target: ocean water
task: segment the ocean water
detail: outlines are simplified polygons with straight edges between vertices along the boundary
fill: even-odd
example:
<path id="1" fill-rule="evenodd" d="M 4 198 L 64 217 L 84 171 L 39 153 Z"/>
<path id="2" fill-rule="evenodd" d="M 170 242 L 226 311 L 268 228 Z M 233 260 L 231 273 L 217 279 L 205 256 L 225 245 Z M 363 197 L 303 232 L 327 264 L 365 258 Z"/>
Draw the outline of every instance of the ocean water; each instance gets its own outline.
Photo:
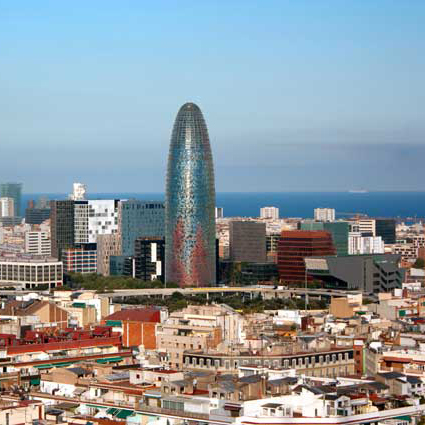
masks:
<path id="1" fill-rule="evenodd" d="M 260 208 L 264 206 L 274 206 L 280 208 L 280 217 L 299 217 L 306 218 L 313 217 L 313 210 L 317 207 L 335 208 L 338 218 L 347 218 L 352 214 L 359 213 L 366 214 L 371 217 L 391 217 L 403 219 L 425 218 L 425 192 L 376 192 L 360 193 L 338 192 L 292 192 L 232 193 L 222 192 L 216 194 L 216 205 L 224 208 L 224 216 L 259 216 Z M 164 200 L 164 193 L 92 193 L 87 198 L 96 199 L 127 199 L 132 198 L 150 200 Z M 51 199 L 64 199 L 68 196 L 64 194 L 24 194 L 22 198 L 24 209 L 29 199 L 36 199 L 41 196 L 45 196 Z"/>

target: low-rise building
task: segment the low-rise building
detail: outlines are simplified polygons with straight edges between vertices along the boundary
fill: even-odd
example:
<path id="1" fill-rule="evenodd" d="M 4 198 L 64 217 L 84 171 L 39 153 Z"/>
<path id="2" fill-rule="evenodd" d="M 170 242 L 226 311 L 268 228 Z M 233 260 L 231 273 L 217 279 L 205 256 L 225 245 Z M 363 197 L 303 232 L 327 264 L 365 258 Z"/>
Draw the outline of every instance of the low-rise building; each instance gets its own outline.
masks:
<path id="1" fill-rule="evenodd" d="M 63 285 L 63 267 L 62 262 L 56 259 L 47 257 L 37 257 L 29 255 L 22 255 L 10 256 L 2 255 L 0 258 L 0 286 L 12 286 L 24 289 L 30 289 L 44 286 L 49 289 Z"/>

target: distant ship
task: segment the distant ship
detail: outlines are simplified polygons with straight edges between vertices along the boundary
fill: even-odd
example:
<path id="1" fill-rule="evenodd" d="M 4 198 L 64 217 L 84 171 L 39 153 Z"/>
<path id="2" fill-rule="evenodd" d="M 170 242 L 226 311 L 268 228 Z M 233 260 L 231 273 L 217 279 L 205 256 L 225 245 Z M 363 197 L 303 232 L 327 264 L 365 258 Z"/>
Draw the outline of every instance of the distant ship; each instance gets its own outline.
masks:
<path id="1" fill-rule="evenodd" d="M 354 193 L 359 194 L 368 193 L 368 191 L 364 189 L 359 189 L 357 190 L 353 189 L 355 190 L 349 190 L 349 193 Z"/>

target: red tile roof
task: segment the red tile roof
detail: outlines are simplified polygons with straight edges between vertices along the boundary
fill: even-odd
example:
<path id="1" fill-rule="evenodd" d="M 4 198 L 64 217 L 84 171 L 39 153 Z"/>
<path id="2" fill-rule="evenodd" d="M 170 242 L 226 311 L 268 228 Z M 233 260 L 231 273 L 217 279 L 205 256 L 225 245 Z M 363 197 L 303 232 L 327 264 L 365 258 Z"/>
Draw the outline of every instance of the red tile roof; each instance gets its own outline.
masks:
<path id="1" fill-rule="evenodd" d="M 151 322 L 160 323 L 160 310 L 153 308 L 139 308 L 137 309 L 125 309 L 114 313 L 104 318 L 105 321 L 114 320 L 128 321 L 145 322 Z"/>

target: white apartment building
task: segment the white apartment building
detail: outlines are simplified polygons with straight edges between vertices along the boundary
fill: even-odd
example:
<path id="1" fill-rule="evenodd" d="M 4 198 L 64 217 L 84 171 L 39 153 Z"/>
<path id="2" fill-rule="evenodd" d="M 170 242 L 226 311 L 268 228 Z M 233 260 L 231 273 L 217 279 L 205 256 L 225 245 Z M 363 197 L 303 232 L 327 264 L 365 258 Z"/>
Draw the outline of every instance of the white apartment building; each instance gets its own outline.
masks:
<path id="1" fill-rule="evenodd" d="M 50 233 L 45 231 L 29 231 L 25 233 L 25 253 L 30 254 L 36 255 L 51 256 L 51 242 Z"/>
<path id="2" fill-rule="evenodd" d="M 14 202 L 13 198 L 7 197 L 0 197 L 0 217 L 13 217 L 14 215 Z"/>
<path id="3" fill-rule="evenodd" d="M 358 228 L 360 233 L 368 233 L 372 236 L 376 236 L 376 223 L 375 219 L 359 219 L 361 220 L 357 220 Z"/>
<path id="4" fill-rule="evenodd" d="M 335 221 L 335 209 L 331 208 L 315 208 L 314 211 L 314 219 L 317 221 L 327 222 L 331 222 Z"/>
<path id="5" fill-rule="evenodd" d="M 118 216 L 119 216 L 119 200 L 88 200 L 86 201 L 76 201 L 74 207 L 74 238 L 76 244 L 96 243 L 97 236 L 100 235 L 114 234 L 118 232 L 119 228 Z"/>
<path id="6" fill-rule="evenodd" d="M 364 236 L 359 232 L 350 232 L 348 239 L 348 252 L 350 255 L 373 254 L 381 254 L 385 252 L 384 241 L 383 243 L 382 237 L 368 237 Z"/>
<path id="7" fill-rule="evenodd" d="M 267 219 L 279 220 L 279 208 L 271 206 L 265 206 L 267 207 L 262 207 L 260 210 L 260 218 Z"/>

